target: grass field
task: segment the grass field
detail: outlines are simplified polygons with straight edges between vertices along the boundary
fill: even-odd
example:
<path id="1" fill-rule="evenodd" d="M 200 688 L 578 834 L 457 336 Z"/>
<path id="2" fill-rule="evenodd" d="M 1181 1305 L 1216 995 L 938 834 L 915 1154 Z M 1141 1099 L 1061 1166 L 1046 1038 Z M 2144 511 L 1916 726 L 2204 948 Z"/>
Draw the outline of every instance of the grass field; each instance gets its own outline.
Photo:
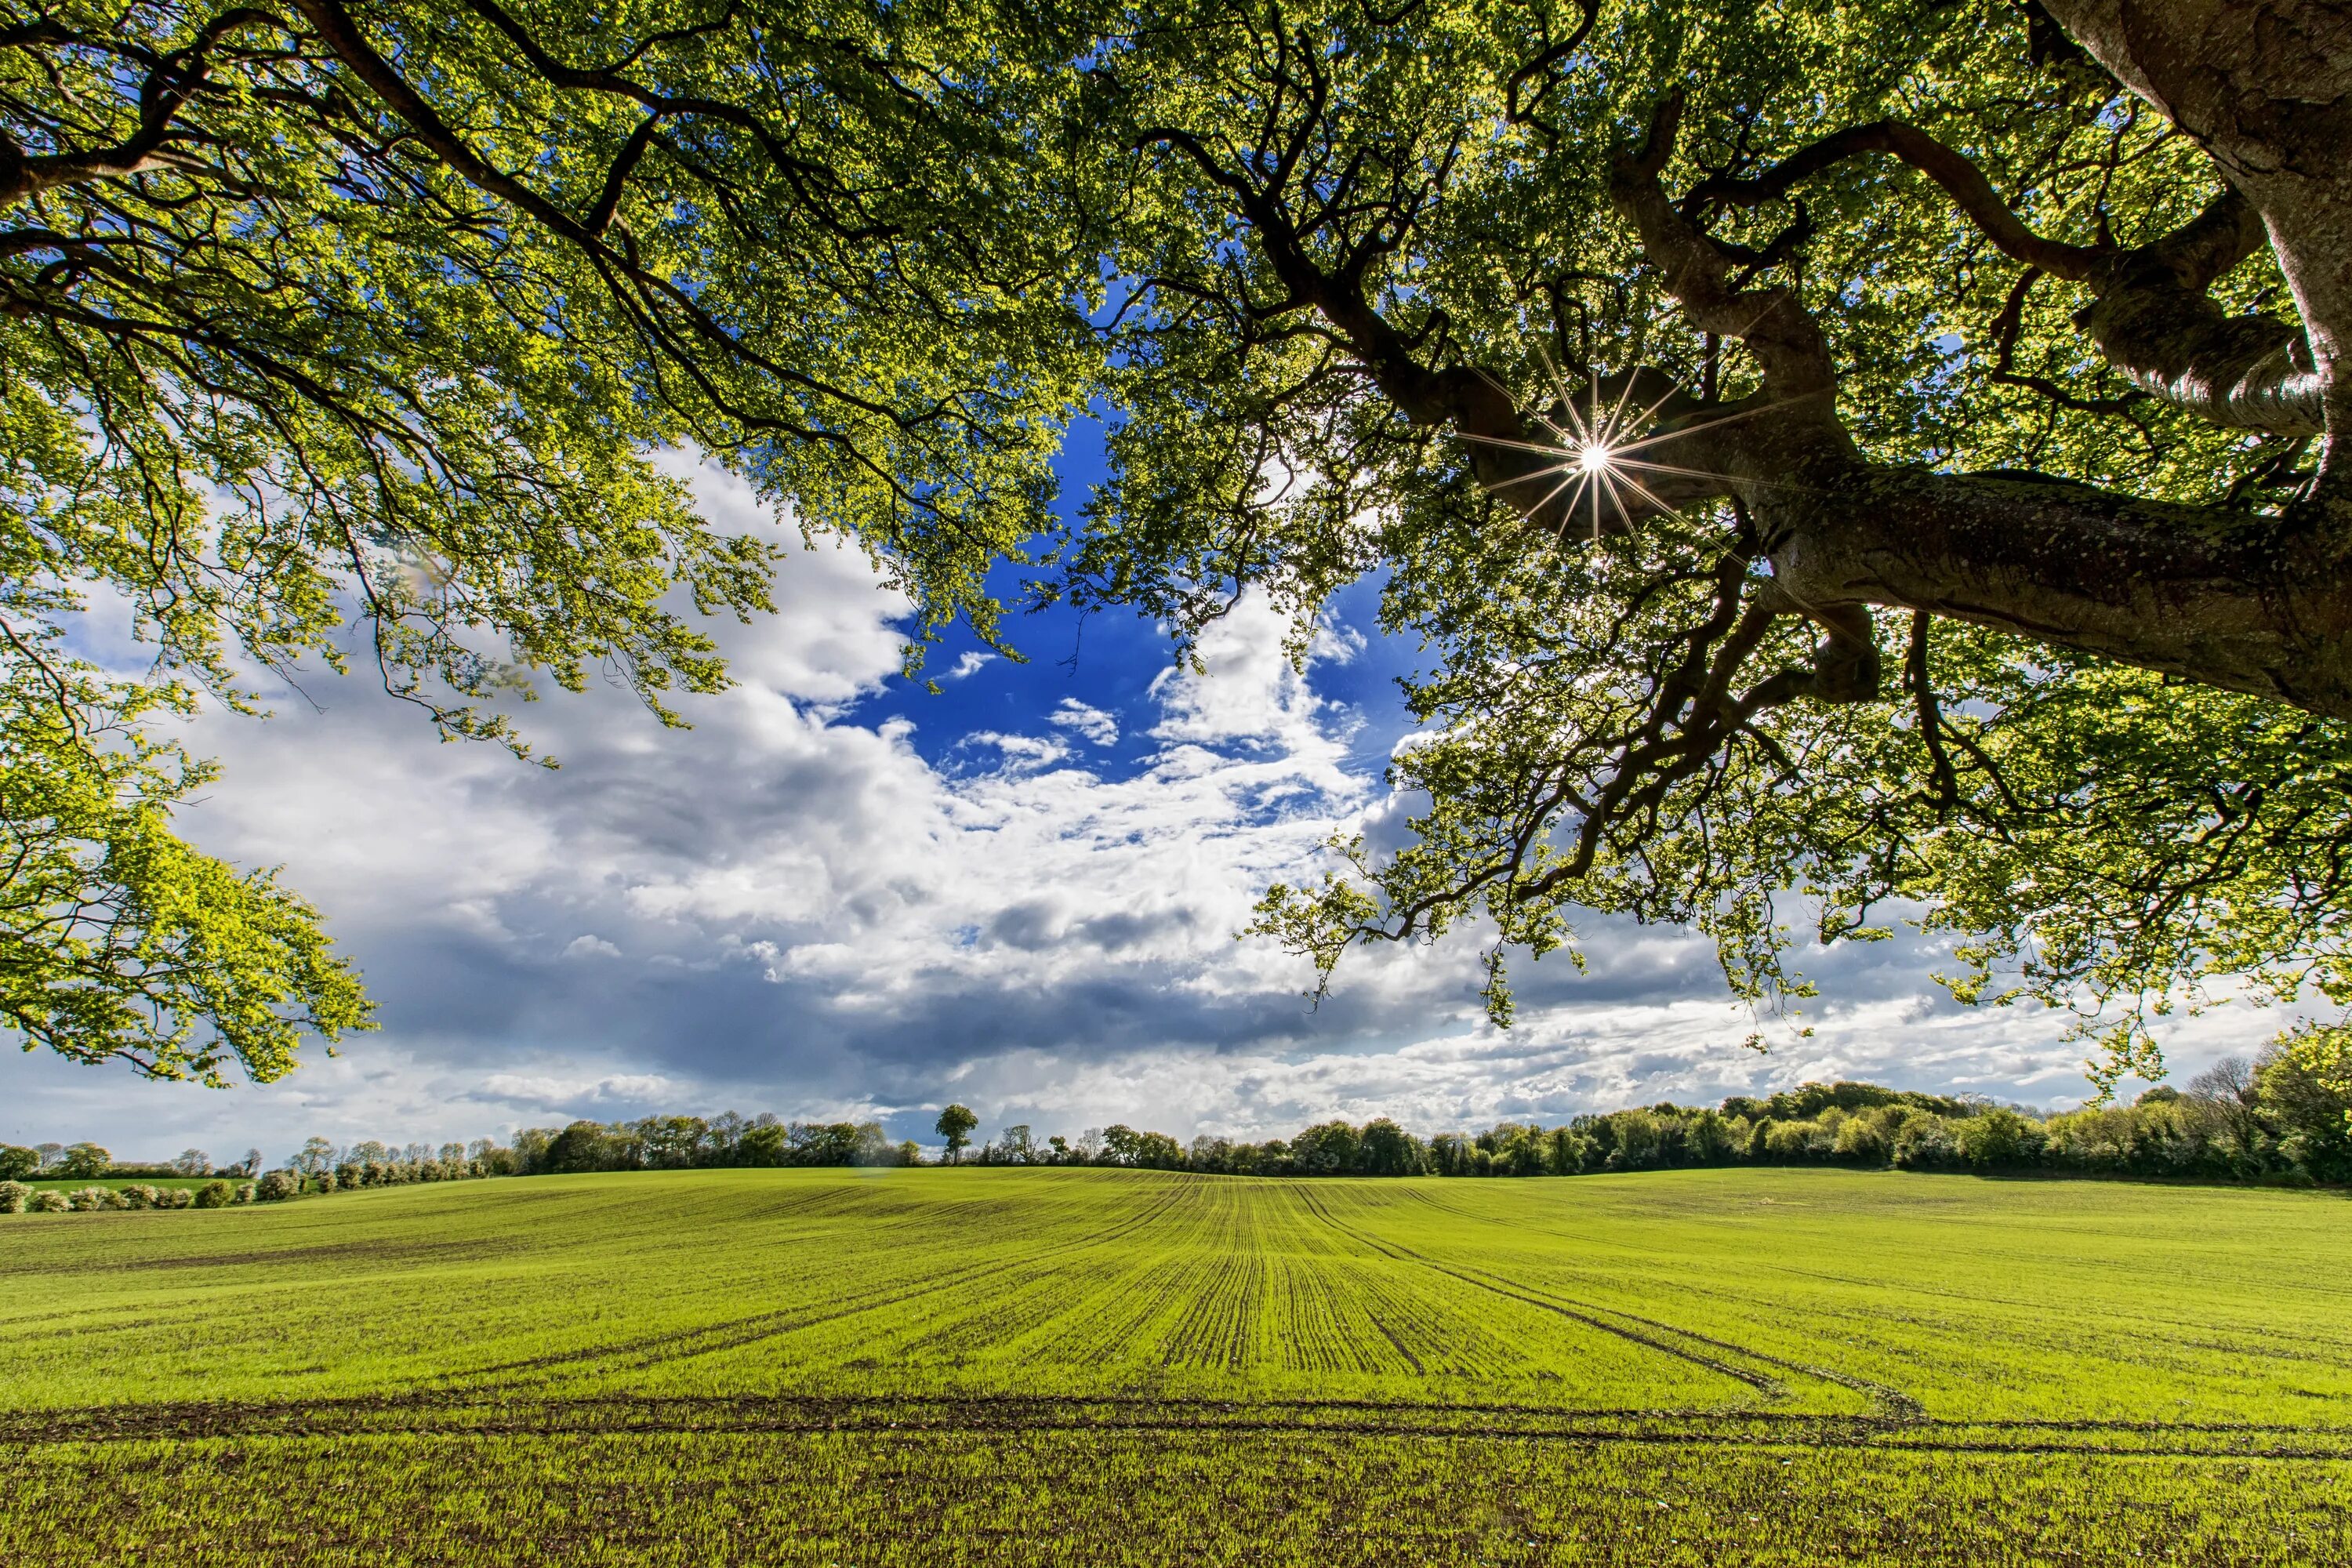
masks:
<path id="1" fill-rule="evenodd" d="M 0 1222 L 0 1563 L 2352 1563 L 2352 1202 L 2317 1194 L 1763 1169 L 1535 1181 L 1265 1182 L 1090 1170 L 688 1173 L 496 1181 L 368 1191 L 242 1210 L 15 1216 Z"/>

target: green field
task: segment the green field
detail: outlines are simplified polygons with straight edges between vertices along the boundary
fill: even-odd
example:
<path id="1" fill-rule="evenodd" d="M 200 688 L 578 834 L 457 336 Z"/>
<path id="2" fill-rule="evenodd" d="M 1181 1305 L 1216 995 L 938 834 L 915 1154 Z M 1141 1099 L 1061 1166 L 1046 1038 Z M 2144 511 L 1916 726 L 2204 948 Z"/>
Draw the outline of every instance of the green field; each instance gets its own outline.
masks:
<path id="1" fill-rule="evenodd" d="M 247 1209 L 12 1216 L 0 1221 L 0 1433 L 9 1454 L 0 1563 L 2352 1563 L 2352 1204 L 2336 1194 L 1790 1170 L 1675 1173 L 1570 1180 L 1273 1182 L 1099 1171 L 708 1172 L 508 1180 L 360 1192 Z"/>

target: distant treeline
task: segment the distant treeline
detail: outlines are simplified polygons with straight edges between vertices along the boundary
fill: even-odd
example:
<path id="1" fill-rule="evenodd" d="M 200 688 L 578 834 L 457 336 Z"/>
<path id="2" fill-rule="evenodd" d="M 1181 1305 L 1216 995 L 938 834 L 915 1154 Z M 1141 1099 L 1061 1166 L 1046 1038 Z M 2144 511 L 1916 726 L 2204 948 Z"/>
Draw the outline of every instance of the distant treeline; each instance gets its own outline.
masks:
<path id="1" fill-rule="evenodd" d="M 960 1158 L 962 1164 L 1044 1166 L 1098 1165 L 1249 1175 L 1562 1175 L 1737 1164 L 1802 1164 L 2338 1183 L 2352 1181 L 2352 1101 L 2288 1056 L 2272 1051 L 2256 1062 L 2230 1058 L 2180 1089 L 2158 1086 L 2128 1105 L 2049 1114 L 1973 1098 L 1931 1095 L 1859 1082 L 1811 1083 L 1768 1097 L 1735 1097 L 1710 1108 L 1669 1104 L 1577 1117 L 1561 1127 L 1507 1121 L 1483 1132 L 1418 1137 L 1390 1120 L 1321 1122 L 1287 1140 L 1251 1142 L 1202 1135 L 1186 1144 L 1166 1134 L 1120 1126 L 1039 1139 L 1029 1125 L 1013 1125 Z M 712 1119 L 677 1115 L 519 1131 L 509 1148 L 477 1144 L 478 1163 L 492 1174 L 741 1166 L 911 1165 L 925 1163 L 917 1143 L 891 1142 L 878 1123 L 792 1122 L 730 1114 Z"/>
<path id="2" fill-rule="evenodd" d="M 1308 1127 L 1291 1139 L 1253 1142 L 1203 1135 L 1186 1144 L 1166 1134 L 1120 1125 L 1039 1140 L 1028 1125 L 1011 1125 L 957 1162 L 987 1166 L 1111 1166 L 1244 1175 L 1559 1176 L 1705 1166 L 1827 1164 L 1861 1167 L 2352 1183 L 2352 1099 L 2291 1055 L 2273 1049 L 2255 1061 L 2229 1058 L 2179 1089 L 2159 1085 L 2127 1105 L 2047 1114 L 1973 1097 L 1937 1096 L 1861 1082 L 1810 1083 L 1768 1097 L 1733 1097 L 1712 1108 L 1664 1104 L 1577 1117 L 1562 1126 L 1506 1121 L 1480 1133 L 1451 1132 L 1423 1139 L 1384 1117 L 1359 1126 L 1337 1120 Z M 891 1140 L 878 1122 L 803 1122 L 730 1112 L 711 1118 L 677 1115 L 520 1130 L 509 1142 L 338 1145 L 313 1137 L 252 1195 L 264 1200 L 308 1192 L 510 1175 L 715 1167 L 909 1166 L 927 1163 L 917 1142 Z M 37 1163 L 41 1175 L 147 1174 L 149 1167 L 112 1167 L 104 1149 L 43 1145 Z M 171 1168 L 178 1174 L 211 1173 L 210 1162 L 192 1150 Z M 37 1152 L 0 1148 L 0 1180 L 26 1157 Z M 261 1163 L 257 1153 L 231 1172 L 250 1175 Z"/>

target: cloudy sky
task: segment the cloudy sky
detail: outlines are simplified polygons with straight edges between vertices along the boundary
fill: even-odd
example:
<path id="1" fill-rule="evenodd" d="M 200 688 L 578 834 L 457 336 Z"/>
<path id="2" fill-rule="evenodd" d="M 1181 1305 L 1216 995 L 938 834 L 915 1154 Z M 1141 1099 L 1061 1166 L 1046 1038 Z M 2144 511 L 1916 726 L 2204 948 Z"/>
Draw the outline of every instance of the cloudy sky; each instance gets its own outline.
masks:
<path id="1" fill-rule="evenodd" d="M 1851 1076 L 2051 1105 L 2083 1098 L 2079 1057 L 2047 1014 L 1958 1008 L 1927 981 L 1937 954 L 1900 941 L 1822 957 L 1811 1039 L 1768 1027 L 1768 1056 L 1739 1048 L 1756 1021 L 1727 1000 L 1708 947 L 1675 933 L 1588 922 L 1586 975 L 1559 959 L 1518 970 L 1519 1025 L 1497 1032 L 1478 1013 L 1476 939 L 1355 956 L 1318 1010 L 1303 964 L 1237 933 L 1265 883 L 1302 870 L 1332 830 L 1397 811 L 1380 773 L 1405 722 L 1392 681 L 1414 653 L 1379 639 L 1369 588 L 1342 599 L 1303 678 L 1285 662 L 1278 618 L 1248 603 L 1202 642 L 1205 674 L 1175 669 L 1160 633 L 1141 622 L 1035 617 L 1013 627 L 1026 665 L 952 643 L 936 660 L 941 696 L 898 678 L 906 607 L 851 550 L 820 549 L 787 562 L 774 618 L 721 633 L 740 684 L 687 708 L 691 731 L 665 731 L 623 690 L 562 695 L 522 710 L 532 741 L 563 765 L 550 773 L 487 747 L 439 743 L 418 714 L 356 677 L 276 695 L 269 721 L 208 715 L 193 738 L 227 773 L 183 825 L 205 847 L 245 865 L 281 864 L 364 972 L 383 1024 L 276 1085 L 207 1091 L 14 1052 L 0 1057 L 0 1141 L 99 1140 L 128 1158 L 203 1146 L 226 1161 L 258 1144 L 274 1161 L 308 1136 L 436 1141 L 665 1110 L 880 1120 L 897 1135 L 929 1139 L 938 1106 L 961 1100 L 992 1129 L 1024 1121 L 1043 1134 L 1123 1121 L 1171 1132 L 1284 1135 L 1316 1119 L 1388 1114 L 1423 1132 Z M 2182 1070 L 2263 1038 L 2279 1020 L 2229 1007 L 2181 1026 L 2171 1051 Z M 772 527 L 732 480 L 698 476 L 705 506 L 730 525 Z"/>

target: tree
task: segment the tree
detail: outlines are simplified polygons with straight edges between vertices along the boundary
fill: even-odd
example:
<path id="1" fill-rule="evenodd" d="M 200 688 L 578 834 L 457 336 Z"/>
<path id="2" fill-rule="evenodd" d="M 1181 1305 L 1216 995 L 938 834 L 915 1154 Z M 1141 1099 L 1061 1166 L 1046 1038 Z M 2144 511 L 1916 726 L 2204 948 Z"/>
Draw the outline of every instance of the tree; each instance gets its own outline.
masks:
<path id="1" fill-rule="evenodd" d="M 613 1170 L 635 1162 L 626 1159 L 618 1141 L 604 1125 L 583 1119 L 571 1123 L 547 1142 L 541 1168 L 552 1173 L 583 1173 Z"/>
<path id="2" fill-rule="evenodd" d="M 969 1144 L 971 1133 L 978 1123 L 975 1114 L 959 1102 L 943 1109 L 935 1124 L 935 1131 L 944 1142 L 950 1164 L 959 1163 L 961 1151 Z"/>
<path id="3" fill-rule="evenodd" d="M 2352 992 L 2344 947 L 2352 702 L 2352 487 L 2342 453 L 2352 395 L 2338 362 L 2352 325 L 2352 173 L 2341 157 L 2352 62 L 2335 6 L 2269 41 L 2274 9 L 2253 0 L 2148 0 L 2125 27 L 2105 0 L 1756 6 L 1737 3 L 1202 4 L 1155 15 L 1100 66 L 1101 108 L 1128 161 L 1104 176 L 1121 292 L 1109 377 L 1121 415 L 1069 590 L 1199 623 L 1254 583 L 1306 613 L 1359 572 L 1387 570 L 1384 623 L 1434 651 L 1407 692 L 1423 730 L 1391 777 L 1430 801 L 1402 851 L 1342 841 L 1328 881 L 1272 889 L 1259 924 L 1326 971 L 1352 942 L 1426 939 L 1476 917 L 1494 933 L 1489 1006 L 1508 1018 L 1503 957 L 1570 944 L 1575 908 L 1696 924 L 1714 936 L 1738 992 L 1774 1003 L 1807 991 L 1786 963 L 1794 900 L 1823 941 L 1880 936 L 1893 900 L 1957 940 L 1956 993 L 2077 1005 L 2111 1050 L 2105 1079 L 2157 1064 L 2145 1020 L 2218 976 Z"/>
<path id="4" fill-rule="evenodd" d="M 0 1020 L 33 1045 L 163 1078 L 280 1077 L 306 1033 L 331 1038 L 371 1024 L 356 977 L 310 907 L 265 871 L 238 871 L 174 837 L 169 812 L 211 775 L 155 725 L 204 699 L 250 706 L 234 664 L 341 666 L 346 644 L 446 733 L 528 747 L 493 701 L 616 673 L 663 719 L 672 696 L 727 684 L 710 642 L 677 607 L 741 616 L 766 610 L 773 545 L 711 529 L 658 453 L 688 443 L 751 479 L 779 507 L 863 542 L 919 602 L 925 634 L 959 613 L 994 635 L 982 573 L 1046 523 L 1047 461 L 1074 395 L 1062 384 L 1084 330 L 1042 275 L 1055 237 L 1017 211 L 1026 125 L 1072 90 L 1055 40 L 999 28 L 982 8 L 867 4 L 715 8 L 660 0 L 624 22 L 562 0 L 213 5 L 203 0 L 58 1 L 0 24 Z M 155 651 L 153 679 L 121 676 L 74 656 L 67 626 L 91 592 L 129 604 Z"/>
<path id="5" fill-rule="evenodd" d="M 1431 650 L 1406 693 L 1423 729 L 1391 766 L 1401 799 L 1427 798 L 1402 850 L 1342 840 L 1326 879 L 1269 889 L 1258 927 L 1329 971 L 1349 946 L 1484 927 L 1493 1014 L 1509 1017 L 1507 959 L 1573 948 L 1579 909 L 1694 925 L 1714 938 L 1734 991 L 1768 1006 L 1807 995 L 1794 945 L 1884 936 L 1894 908 L 1953 944 L 1956 994 L 2069 1006 L 2108 1051 L 2102 1079 L 2158 1069 L 2148 1021 L 2213 987 L 2350 999 L 2352 531 L 2350 49 L 2335 0 L 1882 0 L 1759 8 L 1743 0 L 1184 0 L 1153 7 L 651 3 L 621 18 L 553 0 L 96 8 L 70 0 L 0 51 L 0 358 L 9 365 L 1 695 L 13 885 L 0 1007 L 27 1041 L 161 1075 L 284 1072 L 299 1038 L 366 1025 L 357 982 L 291 890 L 205 859 L 169 835 L 167 812 L 202 776 L 152 721 L 233 681 L 229 657 L 328 658 L 349 603 L 381 677 L 450 733 L 525 744 L 489 704 L 509 681 L 575 685 L 609 659 L 653 706 L 727 678 L 677 605 L 757 613 L 773 552 L 710 530 L 653 453 L 692 442 L 815 529 L 861 540 L 917 597 L 919 638 L 959 614 L 997 639 L 992 564 L 1025 563 L 1030 602 L 1135 608 L 1190 635 L 1253 590 L 1296 614 L 1301 648 L 1337 587 L 1380 573 L 1384 626 Z M 100 586 L 142 608 L 164 679 L 128 683 L 64 651 L 73 595 Z M 1070 529 L 1051 518 L 1046 465 L 1078 407 L 1104 416 L 1108 475 Z"/>
<path id="6" fill-rule="evenodd" d="M 302 1147 L 289 1161 L 290 1167 L 307 1175 L 315 1175 L 331 1169 L 337 1163 L 335 1145 L 324 1137 L 313 1136 L 306 1140 Z"/>
<path id="7" fill-rule="evenodd" d="M 211 1174 L 213 1168 L 211 1158 L 207 1152 L 199 1149 L 190 1148 L 184 1151 L 171 1162 L 171 1168 L 182 1175 L 195 1176 Z"/>
<path id="8" fill-rule="evenodd" d="M 63 1178 L 94 1179 L 104 1175 L 112 1163 L 112 1156 L 106 1148 L 85 1141 L 67 1147 L 56 1165 L 56 1174 Z"/>
<path id="9" fill-rule="evenodd" d="M 0 1182 L 16 1182 L 36 1174 L 41 1167 L 41 1156 L 34 1149 L 13 1145 L 0 1144 Z"/>
<path id="10" fill-rule="evenodd" d="M 1381 1175 L 1421 1174 L 1426 1162 L 1420 1142 L 1391 1119 L 1378 1118 L 1366 1124 L 1359 1133 L 1355 1167 L 1363 1173 Z"/>

